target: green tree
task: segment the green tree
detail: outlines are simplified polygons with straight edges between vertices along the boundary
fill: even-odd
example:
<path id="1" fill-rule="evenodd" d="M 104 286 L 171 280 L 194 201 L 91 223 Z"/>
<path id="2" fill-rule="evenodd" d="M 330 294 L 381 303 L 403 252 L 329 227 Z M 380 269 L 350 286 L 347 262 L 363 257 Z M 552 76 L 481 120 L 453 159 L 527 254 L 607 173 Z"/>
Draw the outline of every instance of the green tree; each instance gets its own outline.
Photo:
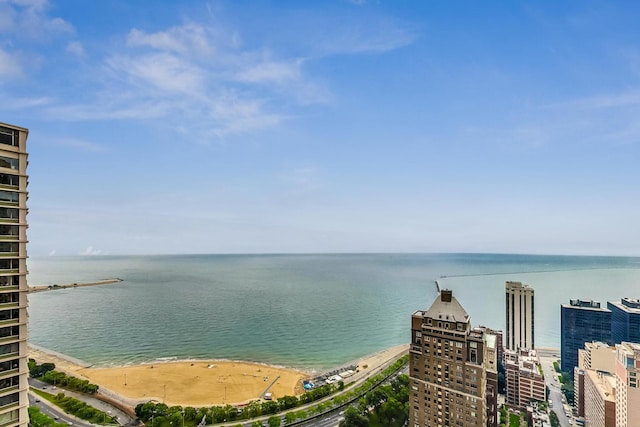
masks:
<path id="1" fill-rule="evenodd" d="M 285 422 L 286 424 L 290 424 L 297 420 L 297 416 L 295 412 L 289 412 L 285 414 Z"/>
<path id="2" fill-rule="evenodd" d="M 252 421 L 251 427 L 264 427 L 263 422 L 261 421 L 254 421 L 253 423 Z"/>
<path id="3" fill-rule="evenodd" d="M 344 419 L 340 421 L 339 427 L 369 427 L 369 422 L 368 418 L 362 415 L 354 408 L 350 406 L 351 407 L 347 408 L 344 414 Z"/>
<path id="4" fill-rule="evenodd" d="M 274 416 L 276 415 L 269 417 L 268 422 L 269 427 L 280 427 L 281 423 L 281 418 L 278 416 Z"/>
<path id="5" fill-rule="evenodd" d="M 403 424 L 405 420 L 404 407 L 402 403 L 398 401 L 392 396 L 387 399 L 379 408 L 376 412 L 382 421 L 386 421 L 384 425 L 391 425 L 395 424 L 394 421 L 399 424 Z"/>

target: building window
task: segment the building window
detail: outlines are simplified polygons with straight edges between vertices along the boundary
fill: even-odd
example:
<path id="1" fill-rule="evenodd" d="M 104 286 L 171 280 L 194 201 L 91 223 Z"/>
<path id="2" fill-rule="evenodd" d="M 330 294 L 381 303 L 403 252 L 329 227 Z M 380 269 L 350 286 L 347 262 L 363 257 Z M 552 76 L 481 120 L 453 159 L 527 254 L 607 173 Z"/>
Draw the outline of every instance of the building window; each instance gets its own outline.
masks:
<path id="1" fill-rule="evenodd" d="M 0 167 L 8 168 L 11 169 L 18 170 L 19 166 L 19 160 L 17 159 L 6 157 L 4 156 L 0 156 Z"/>
<path id="2" fill-rule="evenodd" d="M 0 253 L 15 253 L 19 251 L 19 246 L 17 242 L 1 242 L 0 240 Z"/>
<path id="3" fill-rule="evenodd" d="M 0 143 L 13 146 L 19 146 L 19 138 L 18 131 L 4 127 L 0 127 Z"/>
<path id="4" fill-rule="evenodd" d="M 0 207 L 0 218 L 5 219 L 12 219 L 16 220 L 19 219 L 19 210 L 16 208 L 14 208 Z"/>
<path id="5" fill-rule="evenodd" d="M 19 286 L 19 277 L 17 276 L 0 276 L 0 287 L 8 286 L 11 287 L 15 286 Z"/>
<path id="6" fill-rule="evenodd" d="M 0 174 L 0 185 L 2 185 L 14 187 L 18 187 L 19 185 L 19 176 L 11 174 L 1 173 Z"/>

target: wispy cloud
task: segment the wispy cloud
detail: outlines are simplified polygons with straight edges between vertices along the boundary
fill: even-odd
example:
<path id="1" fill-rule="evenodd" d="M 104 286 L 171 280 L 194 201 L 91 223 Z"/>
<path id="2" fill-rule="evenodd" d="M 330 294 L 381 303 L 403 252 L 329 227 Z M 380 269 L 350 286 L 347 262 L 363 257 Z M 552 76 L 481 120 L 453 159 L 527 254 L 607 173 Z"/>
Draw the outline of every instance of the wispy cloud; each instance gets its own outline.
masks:
<path id="1" fill-rule="evenodd" d="M 16 37 L 38 39 L 43 40 L 60 35 L 74 33 L 74 28 L 72 24 L 59 17 L 54 17 L 47 15 L 51 3 L 47 0 L 5 0 L 0 3 L 0 32 L 9 32 Z"/>
<path id="2" fill-rule="evenodd" d="M 100 255 L 103 253 L 102 250 L 94 248 L 93 246 L 88 246 L 82 251 L 78 253 L 78 255 L 85 256 L 89 256 Z"/>
<path id="3" fill-rule="evenodd" d="M 590 97 L 582 98 L 552 105 L 552 107 L 558 107 L 565 108 L 570 107 L 584 109 L 598 109 L 622 107 L 629 106 L 640 105 L 640 89 L 634 89 L 623 92 L 602 94 Z"/>
<path id="4" fill-rule="evenodd" d="M 75 41 L 67 44 L 66 51 L 80 58 L 82 58 L 86 57 L 86 53 L 82 43 L 78 42 L 79 41 Z"/>
<path id="5" fill-rule="evenodd" d="M 289 62 L 282 61 L 278 62 L 274 61 L 269 61 L 253 64 L 248 68 L 241 70 L 237 76 L 237 80 L 249 83 L 284 83 L 301 79 L 301 66 L 303 62 L 300 58 Z"/>
<path id="6" fill-rule="evenodd" d="M 3 78 L 20 76 L 22 73 L 21 67 L 17 58 L 0 48 L 0 77 L 5 77 Z"/>
<path id="7" fill-rule="evenodd" d="M 137 29 L 132 29 L 128 35 L 126 42 L 128 47 L 148 47 L 162 51 L 169 51 L 182 54 L 191 53 L 199 53 L 197 54 L 211 53 L 212 49 L 206 29 L 202 26 L 190 23 L 180 26 L 173 27 L 165 31 L 150 33 Z"/>
<path id="8" fill-rule="evenodd" d="M 105 152 L 108 150 L 104 146 L 94 142 L 80 139 L 68 138 L 59 138 L 51 140 L 54 144 L 58 145 L 91 152 Z"/>
<path id="9" fill-rule="evenodd" d="M 181 93 L 196 96 L 205 89 L 204 83 L 205 73 L 201 68 L 185 59 L 169 53 L 162 52 L 138 56 L 119 56 L 108 58 L 106 64 L 114 74 L 123 77 L 132 82 L 132 86 L 143 89 L 155 88 L 166 93 Z"/>
<path id="10" fill-rule="evenodd" d="M 253 45 L 243 42 L 240 31 L 218 22 L 205 24 L 191 21 L 154 32 L 137 27 L 121 35 L 120 41 L 109 44 L 106 52 L 92 52 L 91 58 L 101 58 L 99 62 L 83 61 L 85 79 L 70 83 L 76 86 L 74 97 L 42 97 L 48 102 L 24 104 L 24 108 L 38 109 L 47 119 L 77 121 L 114 119 L 133 120 L 163 120 L 163 125 L 189 130 L 197 140 L 215 139 L 271 128 L 300 115 L 300 108 L 330 102 L 333 98 L 331 91 L 320 78 L 314 78 L 305 65 L 331 55 L 384 52 L 410 43 L 416 35 L 381 18 L 371 29 L 363 25 L 345 25 L 334 34 L 327 34 L 326 30 L 317 33 L 313 42 L 306 47 L 309 55 L 281 51 L 260 41 Z M 65 21 L 48 15 L 49 3 L 44 0 L 10 0 L 11 11 L 39 21 L 52 32 L 74 34 L 73 26 Z M 87 60 L 84 44 L 78 40 L 66 41 L 64 51 Z M 16 75 L 22 71 L 15 61 L 0 61 L 0 75 Z M 9 54 L 0 50 L 0 59 Z M 290 112 L 296 107 L 297 113 Z"/>

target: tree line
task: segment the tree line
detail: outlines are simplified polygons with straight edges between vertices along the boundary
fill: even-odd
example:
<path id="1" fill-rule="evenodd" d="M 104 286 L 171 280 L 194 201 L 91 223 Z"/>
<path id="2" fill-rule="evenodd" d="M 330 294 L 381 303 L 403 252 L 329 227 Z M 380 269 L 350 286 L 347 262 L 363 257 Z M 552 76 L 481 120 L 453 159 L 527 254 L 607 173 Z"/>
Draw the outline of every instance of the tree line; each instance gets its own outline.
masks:
<path id="1" fill-rule="evenodd" d="M 286 424 L 322 413 L 336 406 L 340 406 L 357 398 L 373 388 L 408 362 L 408 356 L 404 356 L 380 373 L 368 379 L 362 384 L 355 388 L 336 395 L 330 400 L 322 402 L 304 409 L 296 410 L 300 406 L 309 404 L 326 397 L 344 390 L 345 386 L 343 382 L 316 387 L 299 396 L 284 396 L 276 400 L 266 401 L 253 401 L 246 405 L 238 407 L 230 405 L 197 408 L 191 407 L 174 406 L 170 407 L 163 403 L 149 402 L 138 404 L 135 409 L 136 416 L 151 427 L 185 426 L 189 427 L 199 424 L 204 418 L 205 424 L 240 421 L 262 416 L 273 415 L 266 422 L 271 427 L 278 427 L 281 422 L 280 416 L 274 415 L 285 411 L 284 418 Z M 395 404 L 392 399 L 381 411 L 389 410 Z M 263 425 L 261 421 L 255 421 L 252 425 L 259 426 Z M 408 403 L 408 389 L 406 399 Z M 381 396 L 376 394 L 376 399 Z M 385 398 L 385 402 L 390 399 Z"/>
<path id="2" fill-rule="evenodd" d="M 44 382 L 71 390 L 90 394 L 94 394 L 98 391 L 99 386 L 91 383 L 87 380 L 82 380 L 76 377 L 71 376 L 59 371 L 55 371 L 55 364 L 49 363 L 37 364 L 34 359 L 29 359 L 28 364 L 29 372 L 31 377 L 39 379 Z"/>

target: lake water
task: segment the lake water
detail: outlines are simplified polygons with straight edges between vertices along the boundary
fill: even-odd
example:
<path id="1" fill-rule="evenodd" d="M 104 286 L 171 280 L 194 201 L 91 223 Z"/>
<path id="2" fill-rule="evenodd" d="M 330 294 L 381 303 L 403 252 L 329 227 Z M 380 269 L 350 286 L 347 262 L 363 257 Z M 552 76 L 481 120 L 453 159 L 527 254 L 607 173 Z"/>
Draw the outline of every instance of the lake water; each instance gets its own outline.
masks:
<path id="1" fill-rule="evenodd" d="M 155 256 L 51 257 L 29 259 L 29 285 L 63 284 L 118 277 L 125 280 L 117 284 L 45 292 L 29 295 L 29 338 L 32 343 L 99 365 L 119 365 L 165 358 L 239 359 L 307 369 L 318 369 L 339 365 L 376 351 L 409 341 L 410 317 L 415 310 L 428 308 L 437 295 L 433 280 L 438 279 L 441 287 L 451 289 L 470 315 L 473 324 L 504 329 L 504 283 L 508 280 L 522 281 L 535 288 L 536 346 L 560 347 L 560 305 L 573 298 L 608 300 L 640 296 L 640 258 L 543 256 L 472 254 L 343 254 L 337 255 L 189 255 Z"/>

